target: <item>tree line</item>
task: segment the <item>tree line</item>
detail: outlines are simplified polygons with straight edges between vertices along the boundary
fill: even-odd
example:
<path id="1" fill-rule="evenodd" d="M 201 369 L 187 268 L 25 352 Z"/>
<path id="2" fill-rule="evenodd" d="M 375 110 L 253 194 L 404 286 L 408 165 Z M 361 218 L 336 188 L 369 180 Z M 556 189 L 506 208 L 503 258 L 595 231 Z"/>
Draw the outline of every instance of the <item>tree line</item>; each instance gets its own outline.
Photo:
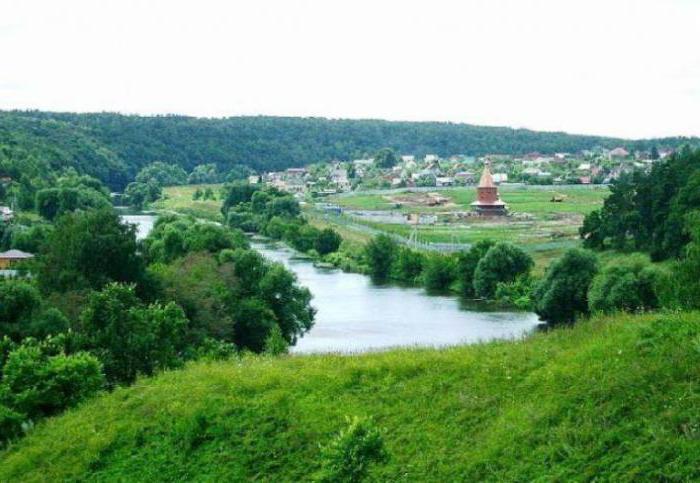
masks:
<path id="1" fill-rule="evenodd" d="M 540 132 L 502 127 L 488 127 L 465 124 L 430 122 L 395 122 L 376 120 L 334 120 L 319 118 L 268 117 L 197 118 L 184 116 L 132 116 L 109 113 L 84 114 L 31 111 L 2 111 L 0 115 L 0 166 L 6 161 L 38 161 L 55 170 L 70 167 L 99 179 L 115 190 L 122 190 L 142 168 L 156 161 L 177 165 L 190 173 L 197 165 L 214 164 L 219 171 L 226 173 L 236 166 L 246 166 L 260 172 L 329 161 L 335 159 L 347 160 L 365 156 L 387 146 L 398 152 L 421 156 L 430 153 L 446 156 L 454 154 L 481 155 L 490 153 L 521 154 L 536 151 L 543 153 L 574 152 L 599 146 L 609 148 L 618 146 L 648 150 L 652 147 L 675 147 L 687 140 L 696 144 L 698 139 L 669 138 L 633 141 L 595 136 L 572 135 L 559 132 Z"/>

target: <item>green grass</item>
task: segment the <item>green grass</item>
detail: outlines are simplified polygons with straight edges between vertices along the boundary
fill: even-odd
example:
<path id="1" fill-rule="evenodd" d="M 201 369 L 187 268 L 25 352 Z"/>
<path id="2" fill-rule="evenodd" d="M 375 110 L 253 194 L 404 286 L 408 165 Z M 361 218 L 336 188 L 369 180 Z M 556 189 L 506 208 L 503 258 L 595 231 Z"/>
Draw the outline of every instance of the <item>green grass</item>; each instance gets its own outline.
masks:
<path id="1" fill-rule="evenodd" d="M 223 202 L 219 198 L 222 184 L 210 184 L 208 185 L 190 185 L 167 187 L 163 189 L 163 198 L 151 204 L 151 209 L 177 212 L 215 221 L 222 221 L 222 216 L 220 210 Z M 204 190 L 211 187 L 217 198 L 216 200 L 192 200 L 193 193 L 198 189 Z"/>
<path id="2" fill-rule="evenodd" d="M 194 364 L 95 399 L 59 417 L 40 423 L 30 434 L 0 456 L 0 481 L 306 481 L 319 467 L 319 444 L 325 444 L 345 425 L 344 416 L 371 416 L 383 432 L 390 460 L 371 470 L 375 481 L 698 481 L 700 470 L 700 313 L 605 317 L 514 342 L 502 342 L 437 350 L 401 350 L 356 356 L 296 356 L 274 359 L 249 357 L 239 361 Z"/>
<path id="3" fill-rule="evenodd" d="M 511 212 L 524 213 L 529 213 L 536 216 L 545 216 L 553 214 L 573 214 L 584 215 L 601 206 L 604 199 L 609 194 L 609 190 L 606 186 L 596 187 L 574 187 L 570 186 L 534 187 L 502 186 L 499 190 L 502 198 L 508 205 Z M 333 202 L 350 209 L 371 210 L 394 210 L 396 203 L 391 199 L 402 194 L 391 193 L 381 194 L 365 194 L 359 193 L 328 198 Z M 449 198 L 454 205 L 430 207 L 428 206 L 403 204 L 400 210 L 404 212 L 426 212 L 464 210 L 471 210 L 470 204 L 474 201 L 476 196 L 474 187 L 466 187 L 439 190 L 440 195 Z M 551 202 L 553 195 L 564 195 L 564 202 Z"/>

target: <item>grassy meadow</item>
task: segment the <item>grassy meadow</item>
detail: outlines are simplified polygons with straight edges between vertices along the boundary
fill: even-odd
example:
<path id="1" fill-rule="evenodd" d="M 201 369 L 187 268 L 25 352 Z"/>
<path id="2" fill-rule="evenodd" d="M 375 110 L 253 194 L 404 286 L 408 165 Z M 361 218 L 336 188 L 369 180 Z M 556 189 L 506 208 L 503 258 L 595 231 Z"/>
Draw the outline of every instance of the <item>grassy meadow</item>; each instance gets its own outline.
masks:
<path id="1" fill-rule="evenodd" d="M 222 216 L 220 212 L 222 202 L 220 198 L 220 191 L 224 184 L 204 184 L 200 185 L 189 185 L 166 187 L 163 190 L 163 197 L 151 205 L 151 209 L 177 212 L 192 215 L 199 218 L 203 218 L 218 221 L 222 221 Z M 208 188 L 212 189 L 216 197 L 216 200 L 193 200 L 193 195 L 198 188 L 203 191 Z"/>
<path id="2" fill-rule="evenodd" d="M 700 477 L 700 313 L 621 315 L 594 319 L 519 340 L 440 349 L 405 349 L 354 356 L 326 355 L 245 358 L 222 362 L 201 362 L 102 395 L 63 415 L 40 423 L 26 436 L 0 455 L 0 481 L 308 481 L 319 468 L 319 445 L 327 443 L 345 424 L 345 416 L 371 417 L 382 432 L 389 460 L 371 469 L 370 481 L 697 481 Z"/>

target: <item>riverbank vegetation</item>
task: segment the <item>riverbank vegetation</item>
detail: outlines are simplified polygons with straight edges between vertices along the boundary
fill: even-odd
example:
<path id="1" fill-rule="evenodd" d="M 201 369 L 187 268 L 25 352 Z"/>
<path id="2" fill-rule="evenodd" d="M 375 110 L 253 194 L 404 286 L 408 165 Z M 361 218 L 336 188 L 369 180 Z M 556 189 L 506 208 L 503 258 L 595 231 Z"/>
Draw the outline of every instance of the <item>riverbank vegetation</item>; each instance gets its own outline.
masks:
<path id="1" fill-rule="evenodd" d="M 440 349 L 403 349 L 358 356 L 321 355 L 274 358 L 247 357 L 224 362 L 201 362 L 151 378 L 143 378 L 134 386 L 100 396 L 61 416 L 39 424 L 31 433 L 0 455 L 0 481 L 89 480 L 242 480 L 263 478 L 278 481 L 307 481 L 323 477 L 329 466 L 329 446 L 336 466 L 355 461 L 366 465 L 368 481 L 499 481 L 528 480 L 693 481 L 700 478 L 697 410 L 700 352 L 691 349 L 700 337 L 700 313 L 685 313 L 608 316 L 534 335 L 523 340 Z M 342 456 L 345 448 L 381 449 L 385 457 Z M 348 425 L 347 418 L 372 421 L 358 429 Z"/>
<path id="2" fill-rule="evenodd" d="M 147 239 L 138 242 L 134 225 L 124 224 L 113 208 L 72 203 L 70 193 L 94 192 L 107 199 L 101 184 L 92 187 L 92 178 L 78 177 L 77 189 L 61 183 L 54 198 L 39 190 L 37 200 L 50 200 L 40 206 L 44 221 L 33 217 L 10 225 L 1 239 L 13 248 L 33 246 L 35 255 L 16 279 L 2 279 L 0 288 L 0 447 L 23 434 L 41 419 L 75 405 L 98 392 L 133 383 L 137 377 L 175 368 L 192 359 L 228 357 L 244 351 L 282 353 L 313 325 L 314 311 L 310 306 L 311 294 L 297 283 L 296 277 L 282 266 L 268 261 L 251 249 L 242 231 L 180 215 L 161 215 Z"/>

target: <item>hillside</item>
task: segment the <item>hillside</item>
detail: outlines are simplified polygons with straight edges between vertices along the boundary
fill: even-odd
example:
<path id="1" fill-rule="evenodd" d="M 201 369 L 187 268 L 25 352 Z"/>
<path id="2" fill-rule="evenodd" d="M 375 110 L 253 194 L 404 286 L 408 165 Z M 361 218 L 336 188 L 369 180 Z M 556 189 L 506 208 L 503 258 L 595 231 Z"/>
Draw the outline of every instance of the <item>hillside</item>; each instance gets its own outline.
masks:
<path id="1" fill-rule="evenodd" d="M 319 444 L 325 444 L 344 424 L 344 415 L 372 416 L 383 433 L 390 461 L 373 469 L 372 475 L 380 481 L 552 481 L 631 481 L 650 480 L 687 481 L 700 479 L 700 349 L 700 313 L 604 318 L 534 336 L 521 342 L 504 342 L 439 350 L 402 350 L 359 356 L 308 356 L 277 359 L 254 358 L 222 363 L 199 363 L 181 371 L 173 371 L 101 397 L 43 424 L 0 456 L 0 481 L 118 480 L 123 481 L 238 481 L 245 479 L 272 481 L 304 481 L 318 468 Z"/>
<path id="2" fill-rule="evenodd" d="M 12 147 L 14 153 L 23 152 L 55 164 L 73 166 L 86 173 L 95 175 L 114 188 L 121 188 L 144 165 L 157 160 L 179 165 L 189 171 L 198 164 L 215 163 L 224 171 L 239 163 L 260 170 L 273 170 L 333 159 L 345 160 L 370 154 L 387 145 L 402 153 L 423 154 L 434 153 L 444 156 L 455 154 L 480 155 L 488 153 L 518 154 L 535 151 L 550 153 L 561 151 L 574 152 L 599 146 L 610 148 L 621 145 L 630 148 L 675 147 L 688 139 L 674 138 L 634 141 L 602 137 L 450 123 L 426 122 L 395 122 L 376 120 L 335 120 L 320 118 L 267 117 L 196 118 L 181 116 L 134 116 L 109 113 L 83 114 L 30 111 L 0 111 L 0 162 L 4 151 Z"/>

